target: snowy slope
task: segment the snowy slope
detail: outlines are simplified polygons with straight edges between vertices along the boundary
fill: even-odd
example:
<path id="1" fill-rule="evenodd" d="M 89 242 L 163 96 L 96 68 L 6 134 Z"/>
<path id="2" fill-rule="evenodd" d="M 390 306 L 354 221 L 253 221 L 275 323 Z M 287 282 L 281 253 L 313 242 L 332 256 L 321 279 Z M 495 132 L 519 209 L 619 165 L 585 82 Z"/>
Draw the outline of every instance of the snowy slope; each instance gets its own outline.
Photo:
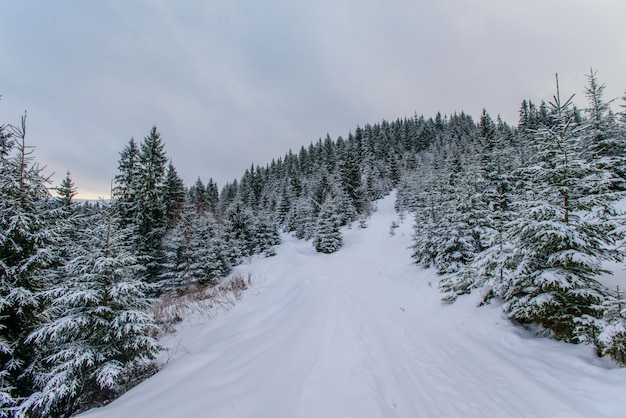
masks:
<path id="1" fill-rule="evenodd" d="M 238 270 L 253 277 L 254 285 L 227 315 L 187 324 L 171 342 L 171 359 L 160 372 L 106 407 L 87 412 L 83 417 L 255 417 L 266 418 L 289 417 L 313 418 L 330 417 L 626 417 L 626 370 L 613 367 L 607 360 L 595 358 L 591 348 L 535 338 L 506 321 L 498 306 L 475 307 L 477 298 L 470 294 L 453 305 L 442 305 L 433 272 L 422 270 L 411 262 L 409 247 L 411 228 L 407 221 L 390 237 L 390 224 L 395 218 L 392 195 L 381 202 L 367 229 L 344 229 L 344 248 L 330 256 L 316 253 L 310 244 L 286 236 L 275 257 L 256 260 Z"/>

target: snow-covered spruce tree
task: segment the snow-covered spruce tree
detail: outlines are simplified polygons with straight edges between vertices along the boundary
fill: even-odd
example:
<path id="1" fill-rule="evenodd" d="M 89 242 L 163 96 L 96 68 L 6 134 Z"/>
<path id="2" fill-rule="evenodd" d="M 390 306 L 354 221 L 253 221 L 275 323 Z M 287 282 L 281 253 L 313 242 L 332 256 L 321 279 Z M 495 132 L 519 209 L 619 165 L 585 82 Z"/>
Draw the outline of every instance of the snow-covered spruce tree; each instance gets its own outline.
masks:
<path id="1" fill-rule="evenodd" d="M 292 193 L 288 184 L 283 184 L 283 186 L 279 196 L 279 202 L 277 206 L 276 213 L 277 222 L 284 227 L 287 231 L 291 232 L 290 229 L 286 225 L 288 217 L 289 212 L 291 207 L 291 203 L 294 198 Z"/>
<path id="2" fill-rule="evenodd" d="M 314 233 L 316 217 L 315 217 L 311 202 L 306 196 L 302 196 L 291 203 L 291 207 L 286 217 L 285 224 L 285 230 L 289 232 L 294 232 L 294 235 L 299 239 L 303 239 L 307 240 L 312 238 Z"/>
<path id="3" fill-rule="evenodd" d="M 452 201 L 450 208 L 442 217 L 438 230 L 438 234 L 434 241 L 435 247 L 435 255 L 434 264 L 440 274 L 454 274 L 473 261 L 476 254 L 482 250 L 480 240 L 484 226 L 484 202 L 481 198 L 479 190 L 481 183 L 480 178 L 473 171 L 465 171 L 460 178 L 455 179 L 456 186 L 450 197 Z M 472 183 L 478 180 L 478 184 Z"/>
<path id="4" fill-rule="evenodd" d="M 589 129 L 586 130 L 584 140 L 585 150 L 584 155 L 589 162 L 597 165 L 604 173 L 604 182 L 607 182 L 610 190 L 618 192 L 626 192 L 626 137 L 621 130 L 616 117 L 611 110 L 610 102 L 605 102 L 603 98 L 605 85 L 598 83 L 595 71 L 591 70 L 588 76 L 588 85 L 585 92 L 588 100 L 588 106 L 585 110 L 590 124 Z M 600 184 L 601 189 L 606 189 L 606 185 Z"/>
<path id="5" fill-rule="evenodd" d="M 431 252 L 433 256 L 432 262 L 440 274 L 455 273 L 464 265 L 471 261 L 476 250 L 477 239 L 473 230 L 475 226 L 472 219 L 474 210 L 472 206 L 476 203 L 471 185 L 474 174 L 467 171 L 469 167 L 467 157 L 460 146 L 443 147 L 439 152 L 444 154 L 443 162 L 436 171 L 434 196 L 436 207 L 431 208 L 431 218 L 437 220 L 435 224 L 426 229 L 431 231 L 428 242 L 424 240 L 417 228 L 414 239 L 415 259 L 419 261 L 421 257 L 418 250 L 427 255 Z"/>
<path id="6" fill-rule="evenodd" d="M 12 395 L 14 399 L 28 396 L 32 389 L 32 381 L 24 373 L 38 349 L 25 339 L 38 323 L 42 305 L 39 294 L 48 284 L 49 277 L 48 273 L 55 260 L 54 248 L 59 240 L 59 226 L 57 212 L 53 207 L 48 190 L 49 181 L 32 157 L 32 150 L 25 145 L 26 129 L 26 115 L 19 126 L 8 125 L 0 129 L 0 306 L 1 329 L 0 372 L 2 376 L 1 398 L 5 404 L 10 401 Z"/>
<path id="7" fill-rule="evenodd" d="M 188 203 L 177 226 L 166 234 L 163 240 L 163 259 L 161 279 L 159 283 L 162 292 L 182 292 L 191 286 L 206 285 L 219 278 L 226 276 L 230 270 L 229 256 L 232 255 L 224 235 L 223 227 L 215 221 L 211 213 L 198 214 L 195 210 L 195 205 Z"/>
<path id="8" fill-rule="evenodd" d="M 280 244 L 280 235 L 279 235 L 277 222 L 273 220 L 269 214 L 265 213 L 257 213 L 255 216 L 254 229 L 255 233 L 253 253 L 260 254 L 262 253 L 267 256 L 274 255 L 273 247 Z"/>
<path id="9" fill-rule="evenodd" d="M 448 294 L 443 301 L 453 301 L 457 295 L 468 293 L 470 289 L 478 286 L 475 282 L 478 278 L 473 264 L 476 258 L 484 249 L 482 245 L 482 238 L 485 234 L 486 226 L 486 206 L 478 186 L 464 180 L 457 193 L 454 207 L 444 215 L 441 230 L 441 239 L 437 240 L 435 260 L 435 264 L 440 274 L 448 274 L 440 282 L 439 286 L 441 291 Z M 468 172 L 468 178 L 474 177 L 475 173 Z M 482 180 L 477 183 L 482 185 Z"/>
<path id="10" fill-rule="evenodd" d="M 313 244 L 318 252 L 328 253 L 332 253 L 338 250 L 342 245 L 343 238 L 339 228 L 340 224 L 340 220 L 336 212 L 334 199 L 330 196 L 328 196 L 321 207 L 318 217 L 317 227 L 314 234 L 313 240 Z"/>
<path id="11" fill-rule="evenodd" d="M 84 219 L 85 214 L 81 212 L 81 208 L 75 203 L 73 199 L 79 191 L 71 178 L 69 170 L 60 186 L 56 188 L 57 196 L 56 200 L 59 207 L 59 214 L 63 222 L 61 222 L 60 239 L 55 247 L 57 255 L 57 264 L 51 273 L 55 278 L 53 281 L 63 280 L 63 275 L 59 273 L 60 269 L 67 261 L 71 254 L 73 248 L 76 244 L 76 241 L 80 239 L 80 235 L 77 230 Z"/>
<path id="12" fill-rule="evenodd" d="M 577 323 L 586 315 L 596 317 L 601 314 L 596 306 L 606 298 L 607 292 L 594 278 L 603 271 L 601 265 L 603 260 L 618 259 L 619 255 L 613 249 L 615 224 L 607 215 L 613 195 L 599 192 L 598 184 L 602 183 L 602 172 L 583 158 L 582 141 L 588 126 L 574 123 L 574 115 L 571 109 L 571 99 L 561 102 L 557 81 L 557 93 L 550 105 L 551 123 L 540 128 L 532 138 L 532 156 L 527 166 L 522 169 L 528 185 L 524 199 L 514 204 L 519 217 L 508 225 L 514 237 L 519 263 L 506 284 L 503 294 L 506 301 L 504 308 L 511 318 L 521 323 L 539 324 L 559 339 L 575 342 L 581 337 L 577 331 Z"/>
<path id="13" fill-rule="evenodd" d="M 145 269 L 133 253 L 131 237 L 127 230 L 117 228 L 120 222 L 116 210 L 103 203 L 104 209 L 85 220 L 79 231 L 81 236 L 75 247 L 71 258 L 63 268 L 64 279 L 43 293 L 49 303 L 42 317 L 48 319 L 29 335 L 27 341 L 39 348 L 27 371 L 33 380 L 33 392 L 21 405 L 21 411 L 36 416 L 62 417 L 108 401 L 124 391 L 153 368 L 151 361 L 161 348 L 153 337 L 159 330 L 147 310 L 151 301 L 147 298 L 148 286 L 141 277 Z"/>
<path id="14" fill-rule="evenodd" d="M 589 340 L 595 344 L 598 354 L 603 356 L 608 354 L 616 363 L 626 366 L 626 300 L 622 291 L 618 286 L 615 291 L 615 295 L 609 295 L 598 308 L 602 313 L 601 317 L 584 316 L 579 322 L 579 326 L 583 332 L 590 336 Z M 590 329 L 594 332 L 589 335 Z"/>
<path id="15" fill-rule="evenodd" d="M 215 183 L 211 177 L 206 186 L 206 201 L 208 206 L 208 210 L 214 214 L 214 215 L 218 215 L 219 201 L 219 195 L 218 186 L 216 182 Z"/>
<path id="16" fill-rule="evenodd" d="M 236 251 L 232 253 L 232 257 L 229 261 L 234 265 L 239 264 L 243 258 L 252 255 L 253 251 L 254 231 L 253 227 L 254 223 L 254 216 L 252 211 L 240 200 L 235 200 L 231 206 L 227 209 L 226 214 L 225 231 L 229 245 Z"/>
<path id="17" fill-rule="evenodd" d="M 336 211 L 339 217 L 340 226 L 348 225 L 353 221 L 357 219 L 358 213 L 355 208 L 353 202 L 343 190 L 339 188 L 336 188 L 334 194 L 335 195 Z"/>
<path id="18" fill-rule="evenodd" d="M 139 158 L 140 162 L 139 173 L 139 192 L 141 196 L 137 222 L 139 242 L 139 249 L 142 256 L 146 256 L 147 280 L 152 281 L 157 280 L 159 273 L 160 243 L 165 234 L 167 225 L 167 219 L 164 182 L 166 171 L 167 158 L 164 149 L 164 145 L 155 125 L 144 139 L 140 146 Z"/>
<path id="19" fill-rule="evenodd" d="M 11 377 L 8 370 L 9 364 L 7 364 L 7 359 L 11 359 L 13 355 L 11 347 L 9 343 L 4 336 L 4 317 L 0 317 L 0 331 L 2 335 L 0 338 L 0 352 L 3 362 L 0 371 L 0 417 L 6 417 L 10 415 L 12 408 L 16 402 L 12 395 L 15 388 L 11 385 Z M 11 134 L 6 131 L 5 125 L 0 125 L 0 176 L 5 177 L 8 173 L 9 166 L 7 159 L 11 151 L 15 144 Z M 8 302 L 6 298 L 4 282 L 2 288 L 3 292 L 0 295 L 0 308 L 4 309 Z M 5 197 L 5 184 L 0 190 L 3 200 Z M 2 271 L 0 278 L 6 279 L 5 272 Z M 2 260 L 3 271 L 5 267 L 4 260 Z M 4 233 L 1 238 L 4 239 Z"/>
<path id="20" fill-rule="evenodd" d="M 413 251 L 412 256 L 416 263 L 425 268 L 433 267 L 436 254 L 434 244 L 437 234 L 437 220 L 432 218 L 434 212 L 429 210 L 418 210 L 415 214 L 413 241 L 412 247 Z"/>
<path id="21" fill-rule="evenodd" d="M 189 187 L 187 194 L 187 201 L 191 203 L 195 211 L 199 215 L 204 215 L 209 209 L 208 198 L 206 189 L 201 179 L 200 180 L 199 176 L 195 183 Z"/>
<path id="22" fill-rule="evenodd" d="M 179 221 L 173 229 L 170 229 L 163 239 L 162 243 L 161 276 L 159 282 L 160 292 L 167 293 L 181 291 L 193 283 L 193 273 L 190 266 L 193 264 L 194 250 L 192 244 L 194 232 L 194 221 L 199 215 L 193 208 L 192 203 L 188 201 L 183 210 Z"/>
<path id="23" fill-rule="evenodd" d="M 619 106 L 623 109 L 619 112 L 619 117 L 618 117 L 620 125 L 621 131 L 621 135 L 622 137 L 626 136 L 626 92 L 622 98 L 621 97 L 622 102 Z"/>
<path id="24" fill-rule="evenodd" d="M 330 196 L 332 192 L 333 188 L 330 177 L 329 173 L 325 169 L 321 169 L 320 174 L 315 178 L 313 182 L 313 186 L 310 195 L 311 203 L 311 207 L 313 210 L 313 216 L 318 217 L 322 207 L 328 196 Z"/>
<path id="25" fill-rule="evenodd" d="M 61 183 L 56 189 L 58 195 L 58 199 L 60 206 L 69 211 L 73 210 L 72 209 L 73 199 L 77 193 L 77 189 L 71 177 L 70 171 L 67 171 L 66 176 Z"/>
<path id="26" fill-rule="evenodd" d="M 186 189 L 183 181 L 179 176 L 172 162 L 170 160 L 164 180 L 164 192 L 165 210 L 167 222 L 167 229 L 169 230 L 175 227 L 180 220 L 182 215 L 186 200 Z"/>
<path id="27" fill-rule="evenodd" d="M 4 369 L 0 371 L 0 416 L 2 418 L 11 416 L 15 411 L 16 400 L 14 397 L 13 392 L 15 388 L 11 385 L 9 371 Z M 12 356 L 12 351 L 6 340 L 0 337 L 0 351 L 1 355 Z M 4 326 L 0 324 L 0 331 L 4 329 Z"/>
<path id="28" fill-rule="evenodd" d="M 216 282 L 220 278 L 224 277 L 230 272 L 231 266 L 231 260 L 236 259 L 239 252 L 231 248 L 231 243 L 227 238 L 223 225 L 216 221 L 212 213 L 207 213 L 206 215 L 195 218 L 193 222 L 193 232 L 191 246 L 193 252 L 191 259 L 190 269 L 196 280 L 199 285 L 205 285 Z"/>
<path id="29" fill-rule="evenodd" d="M 436 254 L 435 243 L 440 232 L 439 225 L 444 214 L 448 208 L 448 200 L 444 201 L 443 186 L 443 178 L 440 165 L 437 161 L 437 157 L 431 154 L 429 159 L 419 168 L 424 175 L 417 176 L 415 180 L 414 197 L 410 207 L 415 213 L 413 241 L 413 257 L 417 264 L 426 268 L 434 266 Z"/>
<path id="30" fill-rule="evenodd" d="M 365 195 L 364 188 L 362 184 L 361 173 L 358 161 L 357 150 L 353 147 L 349 147 L 345 153 L 345 157 L 339 163 L 339 171 L 341 178 L 341 185 L 344 192 L 351 201 L 355 213 L 361 213 L 365 205 Z"/>
<path id="31" fill-rule="evenodd" d="M 140 167 L 139 154 L 139 148 L 132 137 L 127 146 L 122 150 L 118 164 L 118 173 L 114 179 L 113 196 L 121 227 L 125 228 L 129 226 L 136 228 L 138 224 L 141 197 L 139 179 L 139 171 Z"/>
<path id="32" fill-rule="evenodd" d="M 483 289 L 483 304 L 493 297 L 501 297 L 504 279 L 514 267 L 516 261 L 513 257 L 514 247 L 506 226 L 515 216 L 511 206 L 514 197 L 513 190 L 514 179 L 512 174 L 515 164 L 506 130 L 497 128 L 484 109 L 479 126 L 481 130 L 481 145 L 479 157 L 475 162 L 480 165 L 477 167 L 472 196 L 468 196 L 467 202 L 471 202 L 472 216 L 467 218 L 472 221 L 478 239 L 477 252 L 469 263 L 463 265 L 459 271 L 445 279 L 440 285 L 441 289 L 448 294 L 443 299 L 449 302 L 453 301 L 460 295 L 468 293 L 473 289 Z"/>

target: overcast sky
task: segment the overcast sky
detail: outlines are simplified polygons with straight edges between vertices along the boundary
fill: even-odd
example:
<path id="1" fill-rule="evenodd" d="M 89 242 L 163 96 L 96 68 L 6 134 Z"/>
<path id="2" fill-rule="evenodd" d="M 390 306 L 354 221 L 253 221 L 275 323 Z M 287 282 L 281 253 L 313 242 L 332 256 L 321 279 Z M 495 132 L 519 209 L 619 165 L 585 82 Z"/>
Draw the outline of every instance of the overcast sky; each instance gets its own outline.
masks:
<path id="1" fill-rule="evenodd" d="M 166 145 L 166 151 L 188 186 L 199 176 L 205 183 L 212 177 L 220 186 L 241 176 L 252 163 L 263 165 L 324 136 L 345 136 L 357 126 L 421 114 L 428 116 L 464 111 L 477 119 L 484 106 L 494 118 L 500 113 L 507 122 L 515 124 L 522 99 L 550 99 L 554 92 L 554 74 L 558 72 L 563 94 L 576 94 L 578 104 L 585 105 L 584 89 L 591 66 L 606 85 L 606 98 L 620 98 L 626 89 L 626 47 L 624 31 L 626 0 L 233 0 L 180 1 L 156 0 L 62 1 L 0 0 L 0 123 L 17 123 L 24 110 L 28 111 L 28 144 L 36 146 L 35 158 L 58 183 L 69 169 L 82 197 L 108 196 L 110 180 L 116 173 L 119 153 L 133 136 L 138 142 L 156 125 Z"/>

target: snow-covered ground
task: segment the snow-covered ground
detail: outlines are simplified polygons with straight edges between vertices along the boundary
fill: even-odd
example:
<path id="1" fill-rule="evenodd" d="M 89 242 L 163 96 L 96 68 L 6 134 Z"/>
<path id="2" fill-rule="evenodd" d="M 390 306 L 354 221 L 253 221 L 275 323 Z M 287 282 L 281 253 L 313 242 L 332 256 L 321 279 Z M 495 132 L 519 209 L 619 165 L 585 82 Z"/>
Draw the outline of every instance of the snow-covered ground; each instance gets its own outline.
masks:
<path id="1" fill-rule="evenodd" d="M 183 325 L 179 333 L 167 340 L 170 360 L 160 372 L 106 407 L 87 412 L 83 417 L 167 417 L 354 418 L 384 417 L 626 417 L 626 369 L 615 368 L 608 360 L 596 358 L 591 348 L 535 338 L 506 319 L 497 305 L 476 308 L 477 295 L 465 296 L 452 305 L 441 304 L 435 273 L 418 268 L 410 259 L 411 225 L 405 221 L 390 237 L 390 223 L 396 218 L 392 195 L 379 203 L 367 229 L 345 229 L 343 249 L 331 255 L 317 254 L 309 243 L 286 236 L 275 257 L 256 259 L 237 270 L 255 281 L 231 312 L 209 320 L 199 316 Z"/>

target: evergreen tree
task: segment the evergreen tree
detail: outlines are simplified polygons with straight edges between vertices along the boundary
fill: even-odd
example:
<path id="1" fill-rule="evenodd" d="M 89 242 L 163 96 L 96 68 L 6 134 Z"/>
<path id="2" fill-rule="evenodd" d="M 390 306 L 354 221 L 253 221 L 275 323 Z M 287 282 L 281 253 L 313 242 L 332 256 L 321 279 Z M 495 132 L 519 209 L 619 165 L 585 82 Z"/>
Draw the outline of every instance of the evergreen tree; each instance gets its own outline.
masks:
<path id="1" fill-rule="evenodd" d="M 275 220 L 270 215 L 258 213 L 255 217 L 254 229 L 255 231 L 254 247 L 253 252 L 256 254 L 274 255 L 273 247 L 280 244 L 280 236 L 278 230 L 278 226 Z"/>
<path id="2" fill-rule="evenodd" d="M 338 217 L 339 225 L 342 226 L 349 224 L 357 218 L 358 214 L 357 210 L 354 206 L 353 201 L 342 189 L 336 187 L 335 194 L 335 202 L 336 206 L 335 210 Z"/>
<path id="3" fill-rule="evenodd" d="M 225 211 L 235 200 L 237 196 L 238 192 L 239 185 L 236 179 L 233 183 L 227 184 L 223 187 L 221 192 L 219 201 L 221 206 L 220 210 Z"/>
<path id="4" fill-rule="evenodd" d="M 495 142 L 496 132 L 496 126 L 490 116 L 487 112 L 487 110 L 483 108 L 480 119 L 479 126 L 480 132 L 484 142 L 491 143 Z"/>
<path id="5" fill-rule="evenodd" d="M 364 192 L 361 180 L 361 174 L 359 165 L 357 159 L 356 152 L 351 148 L 349 148 L 345 159 L 341 161 L 340 165 L 341 185 L 345 193 L 351 200 L 353 206 L 357 212 L 361 212 L 363 210 L 365 203 Z"/>
<path id="6" fill-rule="evenodd" d="M 415 232 L 414 249 L 414 257 L 422 266 L 434 265 L 440 274 L 457 272 L 462 265 L 470 261 L 474 252 L 473 246 L 472 227 L 468 222 L 471 215 L 470 207 L 471 203 L 464 199 L 458 199 L 459 194 L 464 196 L 470 193 L 467 184 L 471 175 L 465 172 L 466 168 L 460 148 L 454 146 L 445 149 L 445 153 L 435 156 L 434 175 L 427 187 L 420 203 L 428 206 L 426 213 L 420 215 L 419 224 Z M 421 228 L 428 232 L 424 237 L 419 236 Z"/>
<path id="7" fill-rule="evenodd" d="M 514 180 L 511 174 L 515 166 L 509 143 L 507 143 L 507 129 L 500 124 L 498 129 L 484 109 L 481 118 L 481 147 L 474 162 L 475 178 L 472 195 L 468 196 L 466 201 L 473 203 L 468 207 L 472 210 L 468 218 L 474 224 L 475 252 L 471 261 L 462 265 L 459 271 L 443 280 L 440 286 L 443 291 L 448 293 L 443 300 L 452 302 L 459 295 L 467 293 L 476 288 L 484 288 L 482 304 L 495 296 L 502 297 L 504 278 L 514 267 L 512 256 L 514 248 L 507 225 L 516 215 L 512 210 Z"/>
<path id="8" fill-rule="evenodd" d="M 19 127 L 10 125 L 0 131 L 2 139 L 0 166 L 0 315 L 2 319 L 0 361 L 0 373 L 3 377 L 2 397 L 6 402 L 10 397 L 7 389 L 12 386 L 14 399 L 30 395 L 32 382 L 24 373 L 36 352 L 37 348 L 25 339 L 38 323 L 38 316 L 41 311 L 42 302 L 38 295 L 48 284 L 48 270 L 55 262 L 55 247 L 59 239 L 59 226 L 57 213 L 52 207 L 48 189 L 49 179 L 42 174 L 42 169 L 33 161 L 32 150 L 25 145 L 26 129 L 26 116 L 23 116 Z"/>
<path id="9" fill-rule="evenodd" d="M 208 209 L 208 202 L 206 190 L 202 181 L 199 176 L 195 183 L 189 189 L 188 194 L 188 198 L 190 202 L 194 207 L 196 212 L 200 215 L 203 215 Z"/>
<path id="10" fill-rule="evenodd" d="M 161 240 L 165 233 L 167 223 L 165 197 L 164 181 L 167 159 L 161 137 L 154 126 L 141 144 L 139 156 L 140 163 L 139 176 L 139 191 L 141 197 L 138 218 L 139 249 L 143 255 L 147 256 L 147 269 L 148 280 L 154 280 L 159 274 L 158 270 Z"/>
<path id="11" fill-rule="evenodd" d="M 129 226 L 138 227 L 139 213 L 141 209 L 141 198 L 139 178 L 140 174 L 140 169 L 139 148 L 132 137 L 127 146 L 122 150 L 118 164 L 118 173 L 114 179 L 113 196 L 119 216 L 120 226 L 124 228 Z"/>
<path id="12" fill-rule="evenodd" d="M 332 253 L 338 250 L 342 245 L 343 238 L 339 227 L 340 223 L 339 218 L 335 212 L 335 204 L 332 197 L 328 196 L 324 202 L 319 213 L 317 227 L 314 236 L 313 244 L 318 252 L 328 253 Z"/>
<path id="13" fill-rule="evenodd" d="M 164 182 L 165 205 L 167 221 L 167 229 L 171 229 L 180 221 L 186 198 L 186 192 L 184 183 L 177 173 L 175 168 L 171 162 L 170 162 L 167 169 Z"/>
<path id="14" fill-rule="evenodd" d="M 232 255 L 236 258 L 231 258 L 230 262 L 234 265 L 238 264 L 243 257 L 247 257 L 253 254 L 255 232 L 253 227 L 253 223 L 254 216 L 252 211 L 243 204 L 243 202 L 238 200 L 229 208 L 226 215 L 225 232 L 230 246 L 238 252 L 238 256 Z"/>
<path id="15" fill-rule="evenodd" d="M 214 220 L 213 215 L 209 214 L 203 217 L 194 218 L 194 231 L 191 244 L 193 251 L 192 262 L 190 267 L 195 280 L 198 284 L 203 285 L 214 283 L 220 278 L 224 277 L 230 272 L 231 266 L 229 259 L 236 260 L 238 253 L 231 248 L 231 243 L 229 243 L 223 226 Z"/>
<path id="16" fill-rule="evenodd" d="M 188 203 L 185 207 L 178 222 L 175 227 L 168 231 L 163 239 L 162 246 L 162 258 L 161 275 L 159 283 L 162 292 L 176 292 L 189 286 L 193 281 L 194 274 L 191 270 L 195 248 L 193 248 L 194 223 L 194 219 L 199 216 L 192 208 L 191 203 Z"/>
<path id="17" fill-rule="evenodd" d="M 191 205 L 187 205 L 180 222 L 173 230 L 169 231 L 163 241 L 164 259 L 161 287 L 164 292 L 178 292 L 195 285 L 206 285 L 218 279 L 227 275 L 230 270 L 229 257 L 232 253 L 228 243 L 225 238 L 222 226 L 217 223 L 209 213 L 202 215 L 196 213 Z M 239 258 L 239 254 L 235 258 Z"/>
<path id="18" fill-rule="evenodd" d="M 593 341 L 598 349 L 600 355 L 608 355 L 619 364 L 626 366 L 626 300 L 622 291 L 617 287 L 615 295 L 606 299 L 602 305 L 602 316 L 599 318 L 588 317 L 581 321 L 582 325 L 590 324 L 595 332 L 593 336 L 597 333 L 597 338 Z"/>
<path id="19" fill-rule="evenodd" d="M 2 369 L 0 372 L 0 417 L 9 417 L 14 411 L 14 407 L 17 401 L 14 398 L 13 392 L 15 388 L 10 384 L 10 375 L 8 370 Z M 6 340 L 0 337 L 0 353 L 4 356 L 12 356 L 12 352 L 11 348 Z M 0 324 L 0 331 L 4 330 L 4 326 Z"/>
<path id="20" fill-rule="evenodd" d="M 9 362 L 13 357 L 13 353 L 10 342 L 5 337 L 4 331 L 6 328 L 4 324 L 4 318 L 0 317 L 3 321 L 0 324 L 0 354 L 2 361 L 0 372 L 0 417 L 8 417 L 16 401 L 13 396 L 14 388 L 11 383 L 12 379 L 9 372 L 10 363 Z M 12 149 L 15 144 L 14 140 L 4 125 L 0 125 L 0 174 L 3 178 L 10 173 L 8 158 Z M 4 292 L 6 288 L 4 283 L 2 283 L 2 293 L 0 293 L 0 310 L 3 310 L 8 304 L 7 296 Z M 7 278 L 5 270 L 6 266 L 4 260 L 5 255 L 3 250 L 0 277 L 3 281 Z M 5 192 L 5 185 L 3 182 L 1 191 L 3 200 L 6 197 Z M 0 236 L 4 241 L 4 232 Z M 4 213 L 4 206 L 2 208 Z"/>
<path id="21" fill-rule="evenodd" d="M 311 196 L 313 212 L 316 216 L 320 212 L 321 208 L 328 197 L 331 196 L 332 188 L 331 183 L 329 179 L 329 175 L 323 168 L 322 171 L 316 180 Z"/>
<path id="22" fill-rule="evenodd" d="M 285 229 L 289 232 L 294 232 L 294 235 L 299 239 L 309 240 L 313 235 L 316 218 L 310 201 L 305 195 L 292 203 L 291 208 L 286 218 L 285 225 Z"/>
<path id="23" fill-rule="evenodd" d="M 212 178 L 210 178 L 208 183 L 206 187 L 206 201 L 208 208 L 213 214 L 217 214 L 217 211 L 219 207 L 219 193 L 217 183 L 214 182 Z"/>
<path id="24" fill-rule="evenodd" d="M 70 210 L 73 202 L 73 198 L 77 195 L 77 189 L 72 179 L 71 178 L 70 171 L 67 171 L 66 176 L 59 186 L 56 190 L 58 195 L 59 202 L 66 210 Z"/>
<path id="25" fill-rule="evenodd" d="M 454 200 L 449 211 L 444 214 L 438 226 L 438 234 L 435 240 L 435 252 L 434 263 L 440 274 L 451 273 L 456 273 L 472 262 L 476 254 L 482 250 L 480 239 L 483 233 L 484 225 L 484 204 L 478 191 L 482 184 L 472 184 L 470 180 L 476 180 L 476 173 L 466 172 L 458 180 L 453 194 Z"/>
<path id="26" fill-rule="evenodd" d="M 283 184 L 282 190 L 280 194 L 280 198 L 279 203 L 277 207 L 277 219 L 279 224 L 285 227 L 287 231 L 286 223 L 293 199 L 292 191 L 288 185 Z"/>
<path id="27" fill-rule="evenodd" d="M 597 82 L 596 73 L 592 70 L 588 76 L 589 85 L 586 89 L 586 96 L 588 100 L 588 106 L 585 110 L 589 118 L 590 127 L 585 132 L 584 144 L 585 150 L 584 154 L 587 160 L 597 165 L 604 173 L 604 181 L 607 185 L 599 185 L 615 191 L 626 191 L 626 138 L 620 131 L 619 125 L 610 107 L 610 102 L 604 102 L 603 98 L 605 85 Z"/>
<path id="28" fill-rule="evenodd" d="M 561 102 L 557 83 L 557 94 L 551 104 L 551 123 L 542 127 L 534 137 L 532 159 L 524 171 L 529 185 L 525 200 L 515 203 L 519 217 L 511 222 L 510 227 L 515 239 L 519 262 L 508 283 L 504 296 L 507 301 L 505 308 L 510 316 L 519 322 L 540 324 L 560 339 L 577 341 L 576 323 L 587 314 L 595 317 L 599 314 L 595 306 L 606 298 L 606 291 L 594 278 L 603 271 L 601 264 L 603 260 L 620 258 L 611 248 L 614 241 L 613 232 L 616 226 L 607 216 L 611 211 L 611 196 L 605 193 L 590 194 L 602 181 L 602 174 L 595 165 L 589 163 L 582 158 L 581 140 L 584 136 L 586 127 L 575 124 L 571 107 L 571 99 Z"/>
<path id="29" fill-rule="evenodd" d="M 438 156 L 427 155 L 422 165 L 418 167 L 417 174 L 412 178 L 414 187 L 413 198 L 406 203 L 408 208 L 415 212 L 413 243 L 413 257 L 417 264 L 426 268 L 434 266 L 436 254 L 436 247 L 435 243 L 440 234 L 439 226 L 444 214 L 447 213 L 447 201 L 444 201 L 443 192 L 443 179 L 437 164 Z"/>
<path id="30" fill-rule="evenodd" d="M 146 296 L 149 286 L 140 278 L 144 268 L 133 253 L 129 231 L 118 229 L 119 221 L 114 209 L 106 208 L 87 219 L 80 232 L 81 238 L 75 247 L 73 256 L 63 268 L 64 279 L 44 292 L 49 304 L 43 316 L 49 319 L 30 334 L 27 341 L 38 346 L 37 355 L 28 370 L 34 381 L 33 392 L 21 406 L 23 411 L 43 416 L 67 416 L 75 412 L 108 400 L 124 391 L 137 375 L 145 373 L 160 348 L 153 336 L 158 330 L 153 319 L 146 311 L 150 303 Z"/>

